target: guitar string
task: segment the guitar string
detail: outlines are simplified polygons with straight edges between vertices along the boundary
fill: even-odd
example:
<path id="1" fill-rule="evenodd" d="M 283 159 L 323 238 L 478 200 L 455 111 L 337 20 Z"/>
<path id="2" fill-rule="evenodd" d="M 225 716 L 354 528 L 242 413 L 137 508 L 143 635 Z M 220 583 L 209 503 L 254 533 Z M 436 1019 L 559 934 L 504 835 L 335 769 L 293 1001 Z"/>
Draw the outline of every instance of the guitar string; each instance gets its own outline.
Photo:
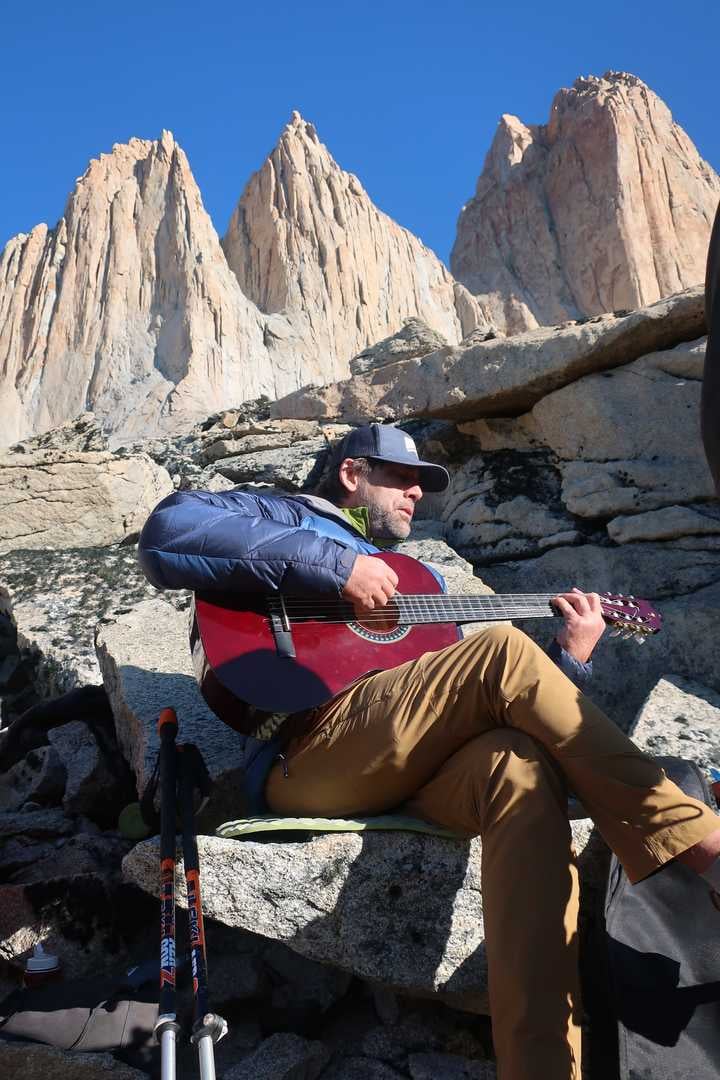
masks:
<path id="1" fill-rule="evenodd" d="M 414 616 L 397 617 L 392 613 L 381 614 L 383 612 L 352 613 L 345 617 L 339 615 L 335 617 L 327 616 L 307 616 L 293 617 L 289 620 L 293 623 L 317 622 L 322 623 L 360 623 L 364 625 L 371 623 L 391 623 L 395 625 L 418 624 L 437 624 L 459 622 L 489 622 L 508 619 L 542 618 L 557 617 L 553 611 L 531 612 L 520 610 L 503 612 L 487 613 L 482 616 L 472 612 L 447 614 L 443 617 L 433 616 L 422 617 Z M 624 619 L 613 615 L 605 617 L 615 621 L 625 622 Z M 643 623 L 632 623 L 639 626 Z"/>
<path id="2" fill-rule="evenodd" d="M 549 593 L 533 593 L 487 594 L 477 595 L 448 593 L 422 594 L 396 593 L 397 597 L 404 600 L 421 600 L 440 601 L 449 600 L 478 601 L 482 602 L 507 599 L 540 600 L 551 599 L 560 594 L 554 591 Z M 295 594 L 287 594 L 283 597 L 287 603 L 293 602 L 318 604 L 335 602 L 328 598 L 299 596 Z"/>
<path id="3" fill-rule="evenodd" d="M 372 610 L 391 611 L 396 615 L 415 616 L 424 616 L 434 618 L 460 611 L 464 614 L 483 615 L 500 611 L 526 612 L 555 610 L 549 602 L 533 606 L 518 604 L 491 604 L 480 606 L 464 604 L 444 604 L 429 607 L 406 604 L 388 604 Z M 285 607 L 288 616 L 292 618 L 321 618 L 325 615 L 351 615 L 357 609 L 350 603 L 347 607 L 339 606 L 319 608 Z M 609 616 L 624 615 L 629 612 L 611 609 L 606 612 Z"/>

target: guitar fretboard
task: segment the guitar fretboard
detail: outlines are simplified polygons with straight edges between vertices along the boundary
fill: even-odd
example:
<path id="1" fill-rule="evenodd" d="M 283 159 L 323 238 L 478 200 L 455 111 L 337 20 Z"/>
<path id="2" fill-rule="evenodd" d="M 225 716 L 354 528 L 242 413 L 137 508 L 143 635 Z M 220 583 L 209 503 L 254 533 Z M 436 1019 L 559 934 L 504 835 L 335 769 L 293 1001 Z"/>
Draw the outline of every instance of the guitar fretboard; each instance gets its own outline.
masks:
<path id="1" fill-rule="evenodd" d="M 558 614 L 549 604 L 556 594 L 518 594 L 477 596 L 457 594 L 397 594 L 386 606 L 362 615 L 362 622 L 387 622 L 390 618 L 406 625 L 427 623 L 499 621 L 521 618 L 546 618 Z M 356 621 L 358 617 L 352 605 L 342 600 L 335 601 L 287 596 L 284 599 L 284 610 L 290 622 L 318 621 L 328 623 L 346 623 Z M 281 603 L 279 599 L 270 603 L 273 608 Z"/>

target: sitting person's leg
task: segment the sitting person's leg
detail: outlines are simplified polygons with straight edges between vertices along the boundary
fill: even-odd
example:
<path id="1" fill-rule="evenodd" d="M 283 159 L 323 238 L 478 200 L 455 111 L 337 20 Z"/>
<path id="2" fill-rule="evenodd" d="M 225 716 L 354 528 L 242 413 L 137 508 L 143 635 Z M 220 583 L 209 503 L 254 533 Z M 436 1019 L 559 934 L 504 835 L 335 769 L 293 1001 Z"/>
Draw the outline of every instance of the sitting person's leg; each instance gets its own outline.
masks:
<path id="1" fill-rule="evenodd" d="M 504 1080 L 580 1080 L 581 1045 L 577 921 L 579 887 L 567 811 L 567 789 L 558 769 L 537 742 L 521 732 L 508 728 L 490 731 L 471 740 L 447 760 L 434 777 L 403 807 L 408 812 L 467 834 L 482 836 L 482 900 L 494 1042 Z"/>
<path id="2" fill-rule="evenodd" d="M 266 793 L 270 807 L 280 812 L 331 813 L 377 813 L 403 803 L 428 782 L 443 762 L 468 740 L 495 727 L 514 727 L 536 738 L 556 763 L 634 882 L 706 839 L 720 827 L 720 820 L 705 805 L 684 795 L 651 757 L 641 752 L 608 717 L 575 687 L 528 637 L 510 626 L 494 626 L 449 647 L 360 681 L 318 711 L 308 735 L 292 741 L 287 752 L 287 778 L 278 766 L 271 772 Z"/>
<path id="3" fill-rule="evenodd" d="M 611 720 L 574 686 L 528 637 L 510 626 L 490 630 L 490 644 L 479 634 L 445 652 L 462 649 L 463 659 L 455 674 L 429 663 L 425 683 L 431 704 L 445 700 L 456 710 L 489 711 L 498 725 L 506 724 L 526 732 L 544 746 L 626 870 L 631 881 L 638 881 L 675 856 L 692 866 L 693 849 L 717 846 L 720 819 L 704 804 L 687 796 L 667 778 L 656 760 L 639 750 Z M 465 670 L 465 666 L 482 671 L 482 690 Z"/>
<path id="4" fill-rule="evenodd" d="M 483 907 L 495 1046 L 506 1080 L 578 1080 L 580 1073 L 579 983 L 576 929 L 578 890 L 567 811 L 567 789 L 558 768 L 535 740 L 513 728 L 494 728 L 464 741 L 416 790 L 402 810 L 469 836 L 482 835 Z M 332 814 L 382 810 L 398 803 L 394 757 L 407 757 L 410 738 L 422 738 L 423 724 L 418 722 L 410 736 L 412 713 L 401 710 L 394 727 L 397 740 L 406 739 L 405 751 L 388 734 L 392 717 L 386 698 L 364 694 L 366 709 L 348 710 L 342 721 L 335 711 L 289 754 L 286 778 L 281 767 L 275 768 L 266 792 L 270 806 L 275 812 Z M 416 704 L 415 719 L 422 710 L 422 693 Z M 457 731 L 447 741 L 457 741 Z"/>
<path id="5" fill-rule="evenodd" d="M 575 961 L 575 879 L 569 856 L 569 828 L 561 793 L 567 780 L 624 864 L 630 878 L 636 881 L 704 840 L 719 827 L 717 816 L 668 781 L 659 765 L 641 751 L 567 679 L 531 640 L 512 627 L 491 627 L 448 648 L 361 681 L 316 712 L 309 732 L 288 745 L 284 767 L 274 766 L 265 791 L 272 811 L 328 815 L 381 812 L 402 805 L 470 835 L 484 831 L 484 889 L 488 942 L 494 971 L 492 989 L 502 1066 L 516 1069 L 507 1076 L 531 1078 L 525 1046 L 546 1046 L 543 1069 L 533 1075 L 574 1080 L 579 1056 L 577 1021 L 570 1015 L 578 1000 Z M 468 765 L 475 754 L 476 783 L 447 784 L 442 770 Z M 521 938 L 511 975 L 506 954 L 516 921 Z M 543 942 L 549 945 L 557 980 L 550 984 Z M 513 739 L 512 768 L 497 768 Z M 518 991 L 517 1010 L 507 1004 L 524 978 L 529 992 Z M 443 799 L 430 800 L 436 781 L 442 784 Z M 519 744 L 534 770 L 520 766 Z M 517 1036 L 524 1044 L 512 1050 Z"/>

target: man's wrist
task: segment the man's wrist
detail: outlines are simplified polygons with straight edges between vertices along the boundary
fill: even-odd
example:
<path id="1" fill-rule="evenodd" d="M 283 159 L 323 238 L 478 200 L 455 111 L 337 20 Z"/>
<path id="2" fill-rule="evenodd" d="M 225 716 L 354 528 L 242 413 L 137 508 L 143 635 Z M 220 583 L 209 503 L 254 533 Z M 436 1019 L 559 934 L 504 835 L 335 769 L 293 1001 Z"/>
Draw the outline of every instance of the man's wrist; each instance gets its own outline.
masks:
<path id="1" fill-rule="evenodd" d="M 579 646 L 571 642 L 565 642 L 557 635 L 555 641 L 567 654 L 579 663 L 586 664 L 590 662 L 594 649 L 589 650 L 585 647 Z"/>
<path id="2" fill-rule="evenodd" d="M 561 629 L 557 634 L 555 639 L 559 646 L 570 656 L 578 662 L 584 664 L 590 662 L 597 641 L 593 640 L 592 645 L 588 646 L 586 634 L 584 640 L 577 635 L 570 634 L 565 629 Z"/>
<path id="3" fill-rule="evenodd" d="M 591 679 L 593 670 L 592 659 L 585 662 L 581 661 L 568 652 L 556 637 L 551 643 L 547 651 L 549 656 L 564 674 L 576 684 L 582 691 Z"/>

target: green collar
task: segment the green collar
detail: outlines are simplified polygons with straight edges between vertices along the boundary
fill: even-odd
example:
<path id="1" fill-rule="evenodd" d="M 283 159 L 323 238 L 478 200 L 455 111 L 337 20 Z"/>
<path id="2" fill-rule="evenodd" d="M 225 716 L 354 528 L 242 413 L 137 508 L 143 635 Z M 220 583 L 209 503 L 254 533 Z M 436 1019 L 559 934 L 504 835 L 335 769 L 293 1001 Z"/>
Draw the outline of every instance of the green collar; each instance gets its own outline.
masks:
<path id="1" fill-rule="evenodd" d="M 351 508 L 347 507 L 338 507 L 340 511 L 350 522 L 365 538 L 369 542 L 380 548 L 390 548 L 396 546 L 397 541 L 394 540 L 376 539 L 370 536 L 369 509 L 365 506 Z"/>
<path id="2" fill-rule="evenodd" d="M 343 507 L 339 508 L 341 512 L 350 522 L 365 538 L 369 540 L 369 512 L 367 506 L 354 507 L 356 508 Z"/>

